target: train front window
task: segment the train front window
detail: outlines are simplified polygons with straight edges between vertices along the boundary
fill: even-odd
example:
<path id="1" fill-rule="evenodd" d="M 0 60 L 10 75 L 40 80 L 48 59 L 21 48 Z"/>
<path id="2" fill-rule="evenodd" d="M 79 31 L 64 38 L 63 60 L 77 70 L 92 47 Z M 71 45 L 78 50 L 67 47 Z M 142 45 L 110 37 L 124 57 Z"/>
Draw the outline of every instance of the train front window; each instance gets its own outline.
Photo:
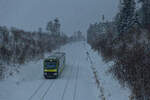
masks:
<path id="1" fill-rule="evenodd" d="M 45 63 L 45 67 L 49 69 L 53 69 L 56 68 L 56 63 L 57 65 L 56 61 L 46 61 Z"/>

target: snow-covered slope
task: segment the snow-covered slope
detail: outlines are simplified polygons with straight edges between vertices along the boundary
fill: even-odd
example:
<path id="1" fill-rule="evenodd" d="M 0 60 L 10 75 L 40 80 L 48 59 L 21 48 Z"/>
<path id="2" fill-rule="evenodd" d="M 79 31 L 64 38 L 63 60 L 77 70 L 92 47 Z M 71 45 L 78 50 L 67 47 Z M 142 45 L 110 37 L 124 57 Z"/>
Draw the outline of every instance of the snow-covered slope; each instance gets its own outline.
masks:
<path id="1" fill-rule="evenodd" d="M 118 81 L 114 79 L 110 73 L 108 71 L 110 67 L 113 63 L 114 62 L 106 63 L 105 63 L 101 60 L 103 59 L 99 56 L 98 52 L 94 52 L 91 48 L 90 50 L 90 47 L 87 43 L 85 47 L 87 51 L 88 52 L 89 52 L 90 57 L 92 61 L 91 67 L 92 65 L 96 70 L 98 78 L 99 81 L 101 86 L 100 88 L 101 88 L 104 90 L 102 91 L 104 95 L 106 100 L 129 100 L 129 97 L 131 93 L 129 89 L 121 87 L 121 86 L 118 82 Z"/>
<path id="2" fill-rule="evenodd" d="M 32 62 L 22 66 L 20 73 L 3 81 L 0 81 L 0 100 L 100 100 L 102 99 L 98 96 L 101 94 L 98 89 L 95 81 L 93 73 L 91 69 L 91 65 L 89 61 L 87 55 L 88 51 L 90 55 L 95 67 L 98 71 L 99 80 L 100 80 L 104 90 L 104 95 L 106 99 L 107 100 L 126 100 L 128 99 L 129 91 L 121 88 L 117 81 L 113 80 L 112 77 L 108 76 L 105 72 L 107 70 L 108 66 L 102 62 L 101 58 L 99 57 L 97 53 L 90 49 L 89 45 L 84 42 L 78 42 L 76 43 L 68 44 L 56 51 L 62 51 L 66 52 L 66 66 L 63 72 L 59 78 L 58 79 L 54 79 L 48 80 L 44 79 L 43 76 L 42 60 L 36 62 Z"/>

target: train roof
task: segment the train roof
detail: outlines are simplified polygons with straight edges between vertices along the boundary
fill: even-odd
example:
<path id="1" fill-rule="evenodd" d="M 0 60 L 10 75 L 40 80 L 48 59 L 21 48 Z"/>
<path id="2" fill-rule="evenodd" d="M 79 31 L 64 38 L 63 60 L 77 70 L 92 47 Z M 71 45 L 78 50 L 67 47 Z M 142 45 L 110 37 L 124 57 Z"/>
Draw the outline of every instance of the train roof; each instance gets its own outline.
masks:
<path id="1" fill-rule="evenodd" d="M 62 57 L 63 56 L 65 56 L 65 53 L 63 52 L 56 52 L 54 53 L 47 58 L 50 59 L 58 59 Z"/>

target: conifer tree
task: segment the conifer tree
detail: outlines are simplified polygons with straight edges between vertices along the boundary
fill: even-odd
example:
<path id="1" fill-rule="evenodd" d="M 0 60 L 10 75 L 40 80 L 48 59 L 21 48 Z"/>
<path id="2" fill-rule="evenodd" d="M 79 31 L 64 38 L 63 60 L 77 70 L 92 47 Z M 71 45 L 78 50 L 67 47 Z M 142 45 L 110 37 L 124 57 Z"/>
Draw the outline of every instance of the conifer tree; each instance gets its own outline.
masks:
<path id="1" fill-rule="evenodd" d="M 142 23 L 145 28 L 150 28 L 150 0 L 140 0 L 138 1 L 142 2 L 142 14 L 143 12 L 142 17 Z"/>
<path id="2" fill-rule="evenodd" d="M 117 19 L 117 28 L 119 33 L 123 33 L 127 31 L 132 25 L 134 22 L 135 7 L 135 1 L 133 0 L 124 0 L 119 4 L 121 5 L 120 8 L 120 12 L 117 16 L 116 21 Z"/>

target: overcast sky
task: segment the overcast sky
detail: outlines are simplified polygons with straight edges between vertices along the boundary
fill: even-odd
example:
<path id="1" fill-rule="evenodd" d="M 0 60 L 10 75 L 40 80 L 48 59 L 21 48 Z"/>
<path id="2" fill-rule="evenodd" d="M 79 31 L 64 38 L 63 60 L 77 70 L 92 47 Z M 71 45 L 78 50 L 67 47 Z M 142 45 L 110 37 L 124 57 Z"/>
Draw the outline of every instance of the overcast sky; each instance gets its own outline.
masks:
<path id="1" fill-rule="evenodd" d="M 101 16 L 104 14 L 107 20 L 111 20 L 115 15 L 118 11 L 118 1 L 120 0 L 0 0 L 0 25 L 5 25 L 9 27 L 14 26 L 22 29 L 29 30 L 34 31 L 32 30 L 37 30 L 38 27 L 41 27 L 45 29 L 46 23 L 50 20 L 52 20 L 57 17 L 59 18 L 62 26 L 61 29 L 63 31 L 69 35 L 70 33 L 70 35 L 75 31 L 80 30 L 84 32 L 86 32 L 87 29 L 90 23 L 93 23 L 101 20 Z"/>

